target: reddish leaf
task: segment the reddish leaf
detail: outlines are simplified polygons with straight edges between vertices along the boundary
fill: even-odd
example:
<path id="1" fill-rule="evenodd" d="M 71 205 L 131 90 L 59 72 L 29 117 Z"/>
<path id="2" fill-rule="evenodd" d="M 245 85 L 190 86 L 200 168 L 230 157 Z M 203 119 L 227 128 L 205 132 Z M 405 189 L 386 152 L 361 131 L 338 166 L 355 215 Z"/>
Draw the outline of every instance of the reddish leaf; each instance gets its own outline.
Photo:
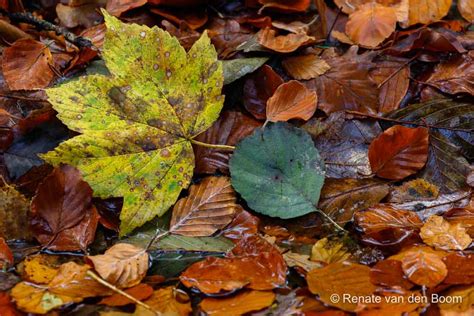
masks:
<path id="1" fill-rule="evenodd" d="M 266 119 L 266 113 L 265 115 L 267 101 L 274 93 L 278 87 L 285 81 L 268 65 L 264 65 L 255 72 L 248 76 L 247 80 L 245 82 L 243 90 L 243 100 L 244 106 L 256 119 Z"/>
<path id="2" fill-rule="evenodd" d="M 4 268 L 8 268 L 8 266 L 13 264 L 14 260 L 13 255 L 9 247 L 6 243 L 4 238 L 0 237 L 0 270 Z"/>
<path id="3" fill-rule="evenodd" d="M 9 294 L 5 292 L 0 292 L 0 315 L 5 316 L 17 316 L 22 315 L 16 309 L 14 305 L 11 301 L 11 298 Z"/>
<path id="4" fill-rule="evenodd" d="M 54 74 L 50 67 L 52 60 L 52 56 L 48 47 L 43 43 L 30 39 L 20 39 L 14 43 L 11 47 L 6 48 L 3 52 L 3 57 L 2 64 L 3 74 L 8 85 L 11 90 L 24 90 L 45 88 L 53 78 Z"/>
<path id="5" fill-rule="evenodd" d="M 200 302 L 200 308 L 208 314 L 206 315 L 242 315 L 254 311 L 258 311 L 271 305 L 275 298 L 275 294 L 270 291 L 249 291 L 245 292 L 241 292 L 235 296 L 224 298 L 206 298 Z"/>
<path id="6" fill-rule="evenodd" d="M 254 216 L 240 207 L 237 212 L 237 214 L 234 218 L 232 222 L 223 230 L 221 234 L 227 238 L 232 240 L 234 243 L 241 239 L 247 238 L 252 235 L 256 235 L 258 231 L 258 227 L 260 221 L 258 217 Z"/>
<path id="7" fill-rule="evenodd" d="M 286 35 L 277 35 L 276 31 L 268 27 L 267 28 L 260 30 L 258 34 L 258 42 L 263 46 L 274 51 L 282 53 L 289 53 L 294 51 L 300 47 L 311 43 L 315 40 L 314 37 L 309 36 L 304 33 L 300 33 L 296 34 L 290 33 Z"/>
<path id="8" fill-rule="evenodd" d="M 112 15 L 116 16 L 120 16 L 123 13 L 129 10 L 145 5 L 148 1 L 146 0 L 107 0 L 106 10 Z"/>
<path id="9" fill-rule="evenodd" d="M 207 14 L 205 10 L 199 10 L 195 9 L 189 11 L 181 9 L 173 11 L 173 10 L 161 8 L 151 8 L 150 10 L 151 12 L 161 16 L 166 19 L 179 25 L 183 22 L 190 28 L 193 30 L 197 29 L 203 26 L 208 20 Z"/>
<path id="10" fill-rule="evenodd" d="M 125 290 L 123 291 L 140 301 L 144 300 L 150 297 L 153 293 L 153 289 L 151 286 L 144 284 L 140 284 L 138 285 Z M 102 304 L 110 306 L 123 306 L 129 304 L 134 304 L 134 302 L 119 293 L 116 293 L 112 295 L 101 300 L 98 304 Z"/>
<path id="11" fill-rule="evenodd" d="M 311 118 L 316 110 L 317 102 L 317 95 L 309 90 L 302 84 L 298 81 L 292 80 L 279 86 L 273 95 L 268 100 L 266 110 L 267 121 L 275 122 L 280 121 L 285 121 L 296 118 L 307 120 Z"/>
<path id="12" fill-rule="evenodd" d="M 397 260 L 384 260 L 378 262 L 371 268 L 370 275 L 371 282 L 375 284 L 380 285 L 387 287 L 393 287 L 398 286 L 407 289 L 413 288 L 414 284 L 407 279 L 403 271 L 401 262 Z"/>
<path id="13" fill-rule="evenodd" d="M 255 128 L 261 126 L 261 123 L 250 117 L 239 112 L 229 111 L 221 113 L 220 118 L 205 132 L 196 137 L 196 140 L 207 143 L 214 144 L 234 145 L 243 138 L 251 134 Z M 218 171 L 228 174 L 228 163 L 231 152 L 227 151 L 213 149 L 198 145 L 193 147 L 196 159 L 196 164 L 195 173 L 203 173 L 212 174 Z"/>
<path id="14" fill-rule="evenodd" d="M 285 0 L 258 0 L 259 3 L 263 5 L 259 12 L 261 12 L 265 8 L 269 8 L 274 11 L 286 13 L 300 12 L 304 12 L 309 8 L 310 4 L 310 0 L 289 0 L 291 1 Z"/>
<path id="15" fill-rule="evenodd" d="M 429 136 L 428 129 L 422 127 L 414 128 L 410 128 L 399 125 L 397 125 L 390 128 L 373 140 L 369 147 L 369 159 L 372 170 L 377 176 L 388 179 L 399 180 L 415 173 L 425 165 L 428 155 Z"/>
<path id="16" fill-rule="evenodd" d="M 79 171 L 70 166 L 63 165 L 52 172 L 38 188 L 37 195 L 33 198 L 31 207 L 32 215 L 31 226 L 35 236 L 41 244 L 48 248 L 56 250 L 80 250 L 85 248 L 93 239 L 98 220 L 98 214 L 91 204 L 92 196 L 92 190 L 87 183 L 83 181 Z"/>
<path id="17" fill-rule="evenodd" d="M 251 39 L 253 35 L 252 29 L 240 25 L 237 21 L 230 19 L 226 19 L 214 18 L 211 22 L 207 27 L 212 42 L 215 46 L 218 53 L 221 58 L 227 58 L 235 54 L 237 47 L 243 43 Z"/>
<path id="18" fill-rule="evenodd" d="M 474 255 L 466 253 L 457 252 L 455 253 L 451 253 L 442 259 L 447 268 L 448 272 L 446 277 L 443 282 L 447 284 L 470 284 L 474 283 Z"/>
<path id="19" fill-rule="evenodd" d="M 186 269 L 180 276 L 180 280 L 186 287 L 195 287 L 204 293 L 209 294 L 219 293 L 223 291 L 231 291 L 245 287 L 257 290 L 270 290 L 274 288 L 284 286 L 286 279 L 287 268 L 285 262 L 279 251 L 265 240 L 257 236 L 252 236 L 243 239 L 235 246 L 230 254 L 225 258 L 221 258 L 209 257 L 202 261 L 195 263 Z"/>
<path id="20" fill-rule="evenodd" d="M 438 254 L 430 251 L 430 248 L 419 247 L 408 251 L 403 254 L 402 263 L 402 268 L 409 280 L 416 284 L 431 287 L 436 286 L 444 280 L 448 272 L 446 266 L 443 262 Z"/>

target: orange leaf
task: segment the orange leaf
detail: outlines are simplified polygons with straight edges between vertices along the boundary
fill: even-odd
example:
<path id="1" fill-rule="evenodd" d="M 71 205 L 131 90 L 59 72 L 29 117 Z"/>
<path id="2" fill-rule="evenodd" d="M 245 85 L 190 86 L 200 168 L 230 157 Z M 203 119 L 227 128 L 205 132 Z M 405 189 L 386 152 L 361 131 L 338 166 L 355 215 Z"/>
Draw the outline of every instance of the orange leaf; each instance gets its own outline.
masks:
<path id="1" fill-rule="evenodd" d="M 447 275 L 448 271 L 439 254 L 428 250 L 430 248 L 418 247 L 403 253 L 402 264 L 402 269 L 409 280 L 416 284 L 429 287 L 433 287 L 441 283 Z"/>
<path id="2" fill-rule="evenodd" d="M 307 120 L 311 118 L 316 110 L 317 104 L 317 95 L 309 90 L 302 84 L 298 81 L 292 80 L 279 86 L 276 90 L 272 97 L 268 98 L 266 110 L 267 121 L 275 122 L 280 121 L 285 121 L 296 118 Z"/>
<path id="3" fill-rule="evenodd" d="M 4 268 L 8 268 L 9 265 L 12 265 L 14 261 L 13 254 L 11 251 L 4 238 L 0 237 L 0 270 Z"/>
<path id="4" fill-rule="evenodd" d="M 252 235 L 256 235 L 258 231 L 259 222 L 260 222 L 259 218 L 251 214 L 240 207 L 236 215 L 231 223 L 223 230 L 221 234 L 232 241 L 237 242 L 241 239 L 246 238 Z"/>
<path id="5" fill-rule="evenodd" d="M 265 8 L 270 8 L 275 11 L 280 12 L 287 13 L 300 12 L 304 12 L 308 9 L 310 4 L 310 0 L 289 0 L 291 1 L 285 0 L 258 0 L 259 3 L 263 5 L 259 12 L 260 12 Z"/>
<path id="6" fill-rule="evenodd" d="M 152 296 L 144 302 L 151 307 L 156 311 L 162 313 L 163 315 L 184 316 L 190 315 L 192 311 L 190 300 L 188 296 L 184 291 L 177 289 L 173 286 L 169 286 L 164 288 L 161 288 L 153 292 Z M 136 311 L 136 315 L 152 315 L 149 310 L 145 310 L 142 306 L 138 306 Z"/>
<path id="7" fill-rule="evenodd" d="M 224 316 L 229 315 L 242 315 L 254 311 L 258 311 L 271 305 L 275 299 L 275 295 L 273 292 L 265 291 L 247 291 L 238 294 L 235 296 L 224 298 L 205 298 L 200 304 L 201 309 L 208 315 Z"/>
<path id="8" fill-rule="evenodd" d="M 189 11 L 181 9 L 177 10 L 173 10 L 162 8 L 151 8 L 150 10 L 151 12 L 161 16 L 167 20 L 171 21 L 178 25 L 180 25 L 183 21 L 190 29 L 195 30 L 201 27 L 207 23 L 208 19 L 207 12 L 203 10 L 194 9 Z"/>
<path id="9" fill-rule="evenodd" d="M 258 42 L 263 46 L 274 51 L 283 53 L 287 53 L 292 52 L 304 45 L 306 45 L 314 41 L 314 37 L 308 36 L 307 34 L 301 33 L 295 34 L 291 33 L 286 35 L 277 35 L 275 30 L 268 27 L 264 28 L 266 29 L 261 30 L 257 33 L 258 37 Z"/>
<path id="10" fill-rule="evenodd" d="M 380 177 L 395 180 L 399 180 L 415 173 L 425 165 L 428 154 L 428 129 L 422 127 L 414 128 L 410 128 L 399 125 L 396 125 L 386 130 L 370 143 L 368 156 L 373 173 Z"/>
<path id="11" fill-rule="evenodd" d="M 349 15 L 349 19 L 346 25 L 346 32 L 350 38 L 352 40 L 356 43 L 371 48 L 375 48 L 392 34 L 396 27 L 397 17 L 394 9 L 392 8 L 383 6 L 376 3 L 368 3 L 361 6 L 354 12 Z"/>
<path id="12" fill-rule="evenodd" d="M 119 288 L 124 288 L 131 287 L 140 283 L 140 282 L 145 276 L 148 269 L 148 254 L 145 250 L 130 244 L 122 243 L 118 243 L 107 250 L 103 255 L 87 256 L 86 259 L 90 262 L 101 277 Z"/>
<path id="13" fill-rule="evenodd" d="M 404 274 L 401 261 L 388 259 L 390 260 L 383 260 L 376 263 L 371 269 L 370 274 L 371 282 L 375 284 L 380 285 L 387 287 L 393 287 L 397 286 L 406 289 L 413 288 L 414 284 L 408 280 Z"/>
<path id="14" fill-rule="evenodd" d="M 138 285 L 125 290 L 125 292 L 140 301 L 149 298 L 153 293 L 153 288 L 146 284 L 140 284 Z M 134 302 L 119 293 L 116 293 L 112 295 L 101 300 L 98 304 L 102 304 L 110 306 L 123 306 L 129 304 L 134 304 Z"/>
<path id="15" fill-rule="evenodd" d="M 452 0 L 409 0 L 408 9 L 408 21 L 402 25 L 405 27 L 420 23 L 427 24 L 441 20 L 444 16 L 448 13 L 451 6 Z"/>
<path id="16" fill-rule="evenodd" d="M 474 2 L 471 0 L 458 0 L 457 3 L 457 7 L 463 18 L 472 23 L 474 22 Z"/>
<path id="17" fill-rule="evenodd" d="M 223 228 L 229 224 L 233 219 L 237 211 L 238 207 L 236 203 L 236 195 L 231 185 L 229 177 L 217 177 L 216 176 L 204 178 L 199 184 L 191 185 L 188 197 L 180 199 L 173 208 L 169 231 L 172 233 L 187 236 L 210 236 L 218 230 Z"/>
<path id="18" fill-rule="evenodd" d="M 470 284 L 474 283 L 474 254 L 470 254 L 461 252 L 454 252 L 456 253 L 451 253 L 444 257 L 443 260 L 448 270 L 448 273 L 446 277 L 443 281 L 443 283 L 448 284 Z"/>
<path id="19" fill-rule="evenodd" d="M 123 13 L 129 10 L 145 5 L 148 1 L 146 0 L 108 0 L 106 5 L 106 9 L 110 14 L 118 17 L 119 16 Z"/>
<path id="20" fill-rule="evenodd" d="M 375 292 L 376 288 L 370 281 L 370 269 L 368 266 L 347 262 L 336 262 L 330 264 L 323 268 L 311 270 L 307 275 L 308 286 L 311 293 L 319 295 L 321 301 L 329 305 L 334 306 L 347 311 L 357 311 L 358 304 L 353 303 L 343 299 L 335 301 L 330 297 L 335 294 L 342 298 L 345 294 L 353 297 L 358 296 L 370 296 Z"/>
<path id="21" fill-rule="evenodd" d="M 21 264 L 22 269 L 22 278 L 26 281 L 32 282 L 38 284 L 46 284 L 50 282 L 57 275 L 59 267 L 59 256 L 55 256 L 43 254 L 36 254 L 36 255 L 27 257 Z"/>
<path id="22" fill-rule="evenodd" d="M 294 78 L 299 80 L 304 79 L 306 80 L 318 77 L 318 76 L 323 74 L 332 67 L 324 60 L 313 54 L 303 55 L 292 57 L 287 58 L 281 62 L 286 71 Z"/>
<path id="23" fill-rule="evenodd" d="M 420 230 L 420 235 L 425 243 L 436 248 L 447 250 L 464 250 L 471 244 L 472 240 L 461 223 L 453 224 L 450 223 L 440 216 L 431 215 Z"/>
<path id="24" fill-rule="evenodd" d="M 8 294 L 4 292 L 0 292 L 0 315 L 5 316 L 19 316 L 20 314 L 15 308 L 13 303 L 11 302 L 11 298 Z"/>
<path id="25" fill-rule="evenodd" d="M 53 78 L 54 74 L 50 67 L 52 56 L 48 47 L 42 43 L 31 39 L 19 39 L 10 47 L 3 50 L 3 59 L 2 64 L 3 74 L 8 85 L 11 90 L 28 90 L 45 88 Z"/>

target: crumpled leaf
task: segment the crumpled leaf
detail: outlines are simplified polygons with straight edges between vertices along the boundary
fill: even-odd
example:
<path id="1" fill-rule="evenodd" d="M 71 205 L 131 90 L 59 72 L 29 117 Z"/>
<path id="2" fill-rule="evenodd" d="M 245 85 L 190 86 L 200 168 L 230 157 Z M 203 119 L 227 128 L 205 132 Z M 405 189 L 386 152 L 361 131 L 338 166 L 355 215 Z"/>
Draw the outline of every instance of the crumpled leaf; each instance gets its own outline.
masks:
<path id="1" fill-rule="evenodd" d="M 370 281 L 370 267 L 354 263 L 344 262 L 334 262 L 321 269 L 315 269 L 309 272 L 307 276 L 308 287 L 311 293 L 319 295 L 320 300 L 329 305 L 337 307 L 346 311 L 356 311 L 359 305 L 342 299 L 344 294 L 352 296 L 370 296 L 375 292 L 376 288 Z M 342 298 L 336 302 L 330 299 L 333 294 L 337 294 Z"/>
<path id="2" fill-rule="evenodd" d="M 2 56 L 2 64 L 3 74 L 8 85 L 11 90 L 26 90 L 46 88 L 54 77 L 54 73 L 51 68 L 52 60 L 51 50 L 44 44 L 35 40 L 26 38 L 17 40 L 11 47 L 4 49 Z"/>
<path id="3" fill-rule="evenodd" d="M 374 140 L 372 142 L 369 147 L 369 159 L 373 173 L 380 177 L 395 180 L 399 180 L 417 172 L 425 165 L 428 155 L 428 129 L 422 127 L 414 128 L 410 128 L 399 125 L 396 125 L 386 130 Z"/>
<path id="4" fill-rule="evenodd" d="M 124 196 L 124 204 L 122 209 L 120 234 L 124 235 L 158 215 L 162 215 L 176 200 L 181 190 L 187 187 L 191 178 L 194 161 L 190 139 L 207 129 L 217 117 L 223 104 L 221 93 L 222 83 L 222 67 L 205 32 L 187 54 L 177 40 L 161 29 L 123 23 L 105 13 L 107 29 L 102 55 L 112 76 L 94 75 L 83 77 L 47 91 L 49 99 L 61 119 L 73 130 L 82 134 L 63 143 L 54 150 L 41 157 L 55 165 L 64 162 L 77 167 L 94 190 L 94 194 L 99 197 Z"/>
<path id="5" fill-rule="evenodd" d="M 314 54 L 310 54 L 306 55 L 303 55 L 285 58 L 282 62 L 284 69 L 295 79 L 301 80 L 302 79 L 307 80 L 315 78 L 327 72 L 331 67 L 325 60 L 321 58 Z"/>
<path id="6" fill-rule="evenodd" d="M 259 290 L 270 290 L 284 285 L 286 281 L 287 266 L 283 258 L 277 249 L 272 246 L 269 242 L 258 236 L 251 236 L 240 240 L 226 258 L 221 258 L 209 257 L 188 267 L 180 276 L 181 283 L 188 287 L 195 287 L 204 293 L 209 294 L 231 291 L 245 287 L 250 289 Z"/>
<path id="7" fill-rule="evenodd" d="M 324 179 L 324 164 L 310 137 L 302 130 L 285 123 L 277 123 L 268 126 L 263 130 L 257 130 L 238 144 L 230 162 L 231 178 L 233 187 L 239 192 L 253 210 L 266 215 L 283 218 L 292 218 L 316 211 L 315 205 L 319 199 L 319 195 Z"/>
<path id="8" fill-rule="evenodd" d="M 343 243 L 339 242 L 331 242 L 326 238 L 322 238 L 315 243 L 312 247 L 311 252 L 311 260 L 314 261 L 324 262 L 324 263 L 328 264 L 336 262 L 342 262 L 350 258 L 351 254 L 345 248 Z"/>
<path id="9" fill-rule="evenodd" d="M 220 116 L 218 120 L 205 132 L 194 138 L 198 141 L 213 144 L 223 144 L 233 146 L 237 144 L 240 140 L 249 135 L 258 127 L 262 126 L 262 123 L 243 113 L 234 111 L 224 111 Z M 213 174 L 217 171 L 225 174 L 229 174 L 228 163 L 231 153 L 230 151 L 221 150 L 197 145 L 193 145 L 196 162 L 195 173 Z"/>
<path id="10" fill-rule="evenodd" d="M 30 206 L 30 202 L 20 193 L 11 186 L 6 183 L 0 175 L 0 236 L 7 240 L 12 239 L 26 239 L 31 236 L 31 232 L 24 228 L 28 226 L 28 217 L 27 217 Z"/>
<path id="11" fill-rule="evenodd" d="M 396 11 L 392 8 L 371 2 L 360 6 L 354 12 L 349 15 L 349 19 L 346 25 L 346 34 L 357 44 L 371 48 L 375 48 L 387 38 L 395 31 L 397 19 Z"/>
<path id="12" fill-rule="evenodd" d="M 125 288 L 137 285 L 145 276 L 148 269 L 148 261 L 149 257 L 147 252 L 143 249 L 130 244 L 122 243 L 118 243 L 106 250 L 106 251 L 103 255 L 87 256 L 87 260 L 92 264 L 94 268 L 102 278 L 120 288 Z"/>
<path id="13" fill-rule="evenodd" d="M 76 237 L 77 243 L 72 242 L 69 244 L 59 236 L 60 233 L 79 225 L 86 217 L 91 217 L 90 213 L 96 210 L 91 210 L 92 206 L 92 190 L 88 184 L 83 181 L 79 171 L 72 167 L 67 165 L 63 165 L 58 168 L 54 169 L 52 173 L 39 185 L 36 196 L 32 199 L 31 210 L 33 218 L 31 227 L 36 238 L 44 247 L 54 250 L 60 250 L 64 251 L 85 249 L 88 244 L 92 242 L 95 234 L 95 229 L 91 232 L 86 230 L 85 233 L 89 233 L 89 236 L 83 239 Z M 88 222 L 94 229 L 97 225 L 97 215 L 95 215 L 96 219 L 95 224 Z"/>
<path id="14" fill-rule="evenodd" d="M 138 300 L 142 301 L 149 298 L 153 293 L 153 288 L 146 284 L 139 284 L 139 285 L 129 288 L 123 291 L 125 292 Z M 98 304 L 103 304 L 109 306 L 122 306 L 130 304 L 134 304 L 135 303 L 118 292 L 112 295 L 102 299 Z"/>
<path id="15" fill-rule="evenodd" d="M 276 297 L 274 293 L 269 291 L 245 291 L 247 292 L 242 292 L 234 296 L 226 298 L 204 298 L 199 305 L 202 310 L 208 315 L 241 315 L 266 308 L 272 304 Z"/>
<path id="16" fill-rule="evenodd" d="M 231 60 L 225 60 L 222 62 L 223 68 L 224 81 L 224 85 L 228 84 L 244 76 L 245 75 L 253 72 L 262 66 L 268 59 L 267 57 L 255 57 L 253 58 L 239 58 Z"/>
<path id="17" fill-rule="evenodd" d="M 278 86 L 273 95 L 267 100 L 266 111 L 266 120 L 272 122 L 283 121 L 287 121 L 291 119 L 300 119 L 307 120 L 311 118 L 316 110 L 317 102 L 317 95 L 308 89 L 298 81 L 292 80 Z"/>
<path id="18" fill-rule="evenodd" d="M 440 216 L 431 215 L 420 230 L 420 235 L 424 242 L 429 245 L 439 249 L 450 250 L 464 250 L 471 244 L 472 240 L 461 223 L 453 224 L 450 223 Z"/>
<path id="19" fill-rule="evenodd" d="M 172 233 L 187 236 L 212 236 L 216 231 L 225 227 L 233 220 L 238 208 L 235 192 L 231 186 L 230 179 L 226 177 L 206 177 L 199 184 L 190 186 L 189 196 L 178 201 L 173 208 L 173 212 L 169 230 Z"/>

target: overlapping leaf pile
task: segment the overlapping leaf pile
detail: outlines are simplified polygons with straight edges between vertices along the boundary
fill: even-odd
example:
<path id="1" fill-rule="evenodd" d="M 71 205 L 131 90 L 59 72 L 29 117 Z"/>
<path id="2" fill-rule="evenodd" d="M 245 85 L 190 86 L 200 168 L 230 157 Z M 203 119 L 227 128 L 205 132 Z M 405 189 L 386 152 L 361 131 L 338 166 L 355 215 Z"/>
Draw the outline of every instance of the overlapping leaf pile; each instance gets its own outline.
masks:
<path id="1" fill-rule="evenodd" d="M 245 1 L 157 0 L 20 1 L 0 1 L 0 34 L 2 49 L 0 94 L 0 315 L 193 315 L 469 315 L 474 313 L 474 201 L 471 194 L 474 183 L 474 88 L 473 1 L 465 0 L 404 1 L 400 0 L 249 0 Z"/>

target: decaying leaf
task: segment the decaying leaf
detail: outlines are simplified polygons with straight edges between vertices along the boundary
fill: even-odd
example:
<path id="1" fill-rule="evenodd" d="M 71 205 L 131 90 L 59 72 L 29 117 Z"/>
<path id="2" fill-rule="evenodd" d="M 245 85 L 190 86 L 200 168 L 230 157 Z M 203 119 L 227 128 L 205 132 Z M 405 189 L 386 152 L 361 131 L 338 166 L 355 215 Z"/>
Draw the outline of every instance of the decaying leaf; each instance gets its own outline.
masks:
<path id="1" fill-rule="evenodd" d="M 48 284 L 57 275 L 59 267 L 58 261 L 58 257 L 49 255 L 41 254 L 36 255 L 27 257 L 21 264 L 22 276 L 24 280 L 38 284 Z"/>
<path id="2" fill-rule="evenodd" d="M 108 249 L 103 255 L 87 256 L 87 260 L 91 262 L 94 268 L 101 277 L 120 288 L 125 288 L 135 286 L 144 278 L 148 269 L 148 261 L 149 257 L 147 253 L 144 249 L 128 244 L 122 243 L 118 243 Z"/>
<path id="3" fill-rule="evenodd" d="M 428 130 L 422 127 L 414 128 L 410 128 L 399 125 L 397 125 L 388 129 L 382 134 L 377 137 L 371 144 L 369 148 L 369 159 L 373 173 L 380 177 L 389 179 L 398 180 L 402 179 L 410 175 L 415 173 L 425 165 L 428 155 Z"/>
<path id="4" fill-rule="evenodd" d="M 471 244 L 472 240 L 462 223 L 452 224 L 447 221 L 441 216 L 431 215 L 420 230 L 420 235 L 425 243 L 436 248 L 447 250 L 464 250 Z"/>
<path id="5" fill-rule="evenodd" d="M 210 236 L 230 223 L 236 214 L 238 207 L 236 200 L 235 192 L 231 186 L 230 179 L 226 177 L 207 177 L 196 185 L 192 185 L 189 192 L 189 196 L 178 201 L 174 206 L 169 231 L 175 234 L 187 236 Z"/>
<path id="6" fill-rule="evenodd" d="M 328 264 L 336 262 L 341 262 L 345 261 L 350 258 L 351 254 L 345 249 L 343 243 L 339 242 L 331 242 L 326 238 L 318 240 L 313 246 L 311 250 L 311 257 L 310 257 L 312 261 L 317 261 L 322 262 Z"/>
<path id="7" fill-rule="evenodd" d="M 304 79 L 306 80 L 315 78 L 323 74 L 328 71 L 332 67 L 323 59 L 314 54 L 309 54 L 307 55 L 302 55 L 293 57 L 289 57 L 283 60 L 282 64 L 286 71 L 294 78 L 299 80 Z"/>
<path id="8" fill-rule="evenodd" d="M 238 294 L 232 297 L 220 299 L 214 298 L 205 298 L 199 305 L 204 312 L 208 315 L 242 315 L 254 311 L 258 311 L 271 305 L 275 298 L 275 293 L 268 291 L 247 291 Z"/>
<path id="9" fill-rule="evenodd" d="M 431 199 L 436 199 L 439 194 L 439 188 L 435 185 L 423 179 L 417 179 L 405 182 L 400 186 L 392 188 L 389 198 L 388 202 L 395 203 L 399 203 Z"/>
<path id="10" fill-rule="evenodd" d="M 251 136 L 246 138 L 238 144 L 230 162 L 230 166 L 233 187 L 239 192 L 253 210 L 266 215 L 283 218 L 290 218 L 300 216 L 314 211 L 324 179 L 324 164 L 309 135 L 302 130 L 291 126 L 285 123 L 278 123 L 267 126 L 264 130 L 256 130 Z"/>
<path id="11" fill-rule="evenodd" d="M 0 218 L 3 218 L 0 222 L 0 237 L 2 237 L 6 240 L 13 239 L 25 239 L 31 237 L 31 232 L 24 227 L 28 227 L 28 220 L 27 216 L 29 208 L 29 201 L 13 187 L 4 182 L 3 178 L 0 176 Z"/>
<path id="12" fill-rule="evenodd" d="M 8 266 L 13 264 L 14 261 L 13 254 L 7 244 L 4 238 L 0 237 L 0 269 L 8 269 Z"/>
<path id="13" fill-rule="evenodd" d="M 112 76 L 94 75 L 83 77 L 46 91 L 59 117 L 69 128 L 82 134 L 63 143 L 53 151 L 43 155 L 44 159 L 55 165 L 64 162 L 77 167 L 94 191 L 94 195 L 101 197 L 124 196 L 124 202 L 121 217 L 120 234 L 124 235 L 158 215 L 162 215 L 176 200 L 181 190 L 187 187 L 191 179 L 194 160 L 190 139 L 207 129 L 217 118 L 223 103 L 221 92 L 223 80 L 221 65 L 206 33 L 195 43 L 187 54 L 177 40 L 161 29 L 124 23 L 104 13 L 106 19 L 107 31 L 102 55 Z"/>

